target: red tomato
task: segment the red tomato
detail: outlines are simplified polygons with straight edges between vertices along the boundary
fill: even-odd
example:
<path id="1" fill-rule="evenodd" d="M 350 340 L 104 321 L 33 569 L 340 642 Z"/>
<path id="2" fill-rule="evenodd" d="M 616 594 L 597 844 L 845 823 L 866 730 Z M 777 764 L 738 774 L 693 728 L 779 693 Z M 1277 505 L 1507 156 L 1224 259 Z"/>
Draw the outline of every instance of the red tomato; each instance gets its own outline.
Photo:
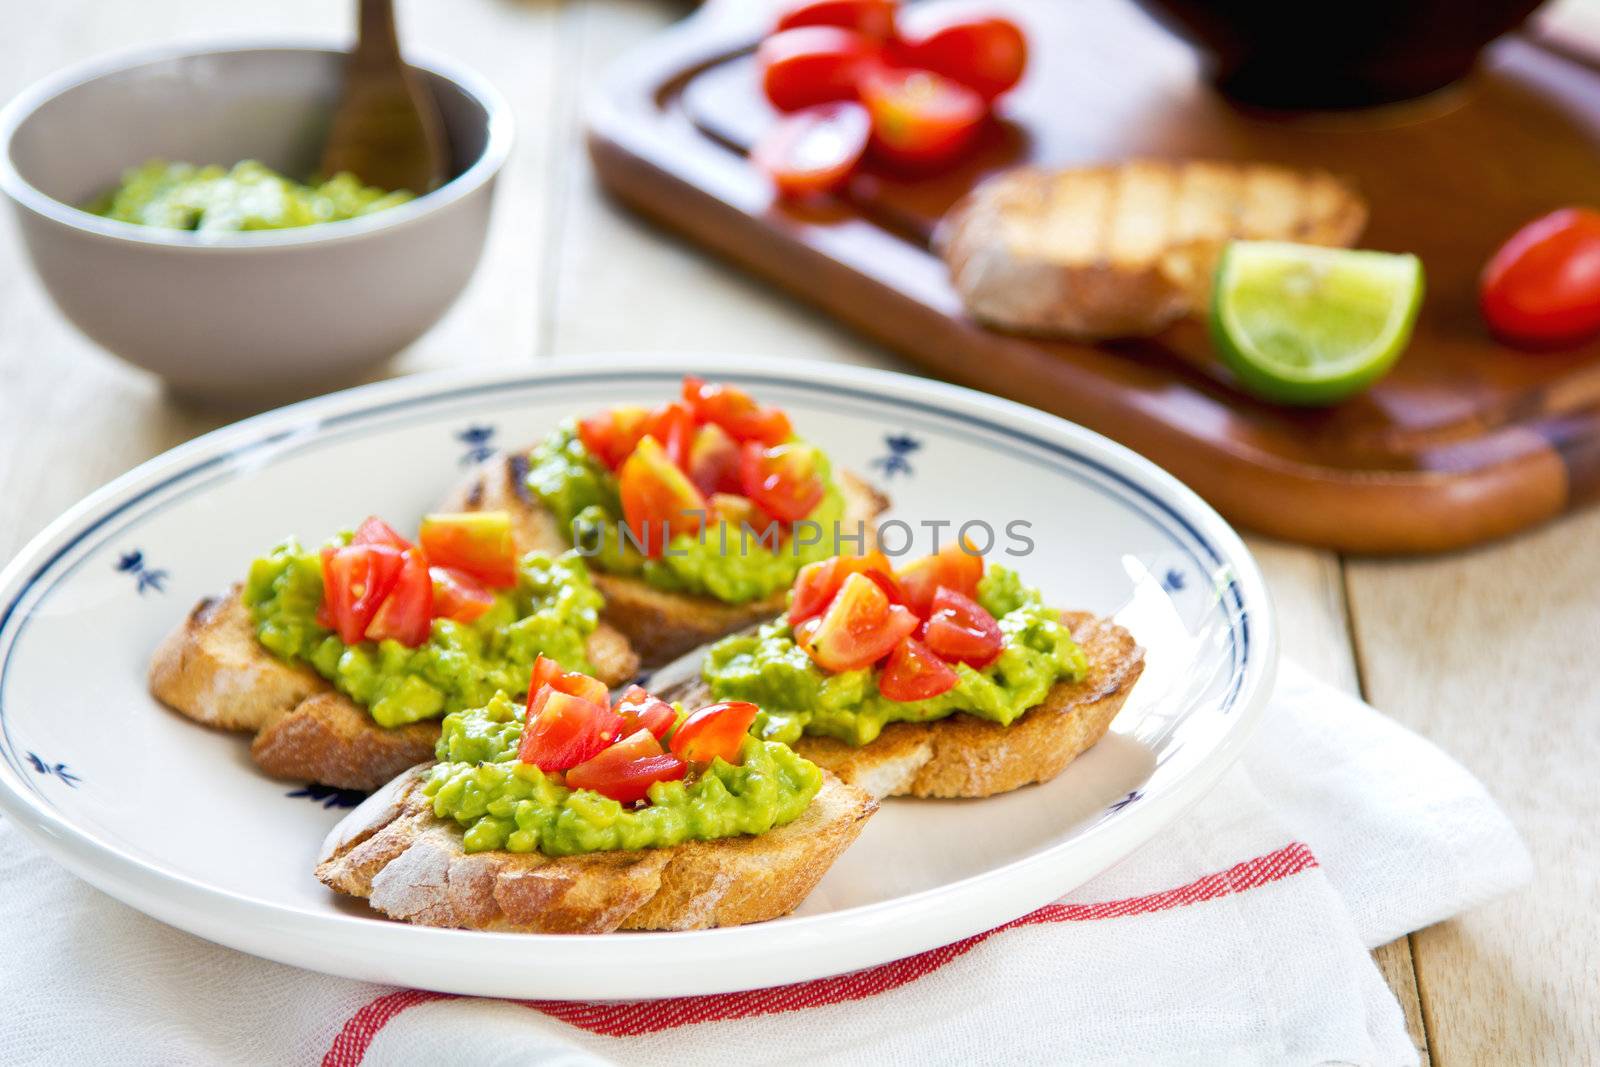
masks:
<path id="1" fill-rule="evenodd" d="M 528 692 L 536 696 L 530 698 L 530 704 L 537 699 L 536 695 L 545 687 L 574 696 L 605 707 L 609 707 L 609 691 L 603 683 L 580 672 L 565 672 L 558 662 L 541 654 L 537 657 L 532 669 Z"/>
<path id="2" fill-rule="evenodd" d="M 570 788 L 591 790 L 628 806 L 647 799 L 650 786 L 661 781 L 681 780 L 687 774 L 687 765 L 679 757 L 664 752 L 659 742 L 646 730 L 641 729 L 568 771 L 564 779 Z"/>
<path id="3" fill-rule="evenodd" d="M 922 638 L 929 648 L 946 660 L 963 662 L 980 669 L 993 662 L 1002 650 L 1004 639 L 997 621 L 980 605 L 973 600 L 946 587 L 940 587 L 933 600 L 932 611 L 923 629 Z"/>
<path id="4" fill-rule="evenodd" d="M 878 54 L 878 43 L 854 31 L 831 26 L 807 26 L 781 32 L 765 39 L 757 49 L 757 60 L 762 72 L 764 91 L 769 101 L 780 110 L 791 111 L 827 102 L 856 99 L 860 67 Z"/>
<path id="5" fill-rule="evenodd" d="M 688 406 L 680 402 L 672 402 L 653 410 L 647 418 L 645 432 L 659 442 L 673 463 L 682 468 L 687 467 L 692 443 L 696 432 L 695 419 Z"/>
<path id="6" fill-rule="evenodd" d="M 427 560 L 420 550 L 412 548 L 401 553 L 402 563 L 393 585 L 367 627 L 364 637 L 373 641 L 391 639 L 414 648 L 426 641 L 431 631 L 431 621 L 434 616 L 433 585 Z"/>
<path id="7" fill-rule="evenodd" d="M 428 569 L 433 586 L 433 604 L 435 617 L 448 618 L 461 623 L 471 623 L 486 613 L 494 604 L 494 595 L 470 575 L 455 569 L 435 566 Z"/>
<path id="8" fill-rule="evenodd" d="M 805 623 L 796 633 L 797 641 L 818 665 L 831 672 L 840 672 L 868 667 L 892 651 L 897 644 L 916 630 L 920 622 L 908 608 L 891 603 L 881 587 L 865 574 L 856 573 L 848 576 L 824 615 Z"/>
<path id="9" fill-rule="evenodd" d="M 326 617 L 345 645 L 355 644 L 364 639 L 368 626 L 395 583 L 403 563 L 401 552 L 390 545 L 349 545 L 322 549 L 321 555 L 324 590 L 323 605 Z"/>
<path id="10" fill-rule="evenodd" d="M 780 197 L 798 198 L 834 189 L 844 182 L 865 153 L 872 131 L 872 119 L 860 104 L 844 101 L 817 105 L 786 115 L 761 138 L 750 152 L 751 163 L 771 179 Z"/>
<path id="11" fill-rule="evenodd" d="M 717 758 L 733 764 L 738 761 L 742 743 L 759 710 L 755 704 L 741 701 L 729 701 L 709 705 L 691 713 L 673 734 L 670 744 L 671 751 L 684 760 L 693 763 L 708 763 Z"/>
<path id="12" fill-rule="evenodd" d="M 578 424 L 579 438 L 587 451 L 602 462 L 607 468 L 615 471 L 626 459 L 646 432 L 650 414 L 646 409 L 636 406 L 620 406 L 580 420 Z"/>
<path id="13" fill-rule="evenodd" d="M 822 615 L 848 576 L 853 573 L 865 573 L 880 585 L 892 603 L 904 603 L 905 598 L 895 582 L 890 564 L 881 551 L 874 549 L 864 555 L 852 556 L 837 556 L 802 567 L 793 586 L 788 613 L 790 626 L 796 626 L 808 619 Z"/>
<path id="14" fill-rule="evenodd" d="M 758 442 L 749 442 L 744 446 L 741 462 L 741 476 L 745 495 L 765 513 L 782 522 L 797 522 L 810 514 L 822 500 L 826 488 L 818 471 L 818 452 L 813 446 L 795 442 L 764 449 Z"/>
<path id="15" fill-rule="evenodd" d="M 779 408 L 761 405 L 740 388 L 720 383 L 708 383 L 694 376 L 685 376 L 682 385 L 683 399 L 700 422 L 717 424 L 738 442 L 757 441 L 770 446 L 787 442 L 793 435 L 792 426 L 787 415 Z"/>
<path id="16" fill-rule="evenodd" d="M 1492 331 L 1507 343 L 1532 347 L 1556 347 L 1574 344 L 1600 332 L 1600 212 L 1585 208 L 1566 208 L 1530 222 L 1510 238 L 1487 263 L 1480 281 L 1481 310 Z"/>
<path id="17" fill-rule="evenodd" d="M 931 71 L 910 68 L 878 69 L 864 73 L 861 84 L 862 98 L 871 116 L 873 154 L 893 164 L 915 169 L 933 168 L 949 163 L 969 147 L 988 115 L 987 103 L 978 93 L 957 81 Z"/>
<path id="18" fill-rule="evenodd" d="M 961 83 L 990 101 L 1014 87 L 1022 77 L 1027 59 L 1027 41 L 1021 30 L 1012 22 L 1000 17 L 972 18 L 939 6 L 914 5 L 900 20 L 893 57 L 905 66 L 929 70 Z"/>
<path id="19" fill-rule="evenodd" d="M 350 544 L 359 545 L 375 544 L 388 545 L 402 550 L 413 547 L 410 543 L 382 519 L 376 516 L 369 516 L 357 529 Z"/>
<path id="20" fill-rule="evenodd" d="M 491 588 L 508 588 L 517 583 L 517 556 L 509 513 L 504 510 L 447 514 L 428 514 L 422 520 L 419 538 L 423 552 L 433 564 L 463 571 Z"/>
<path id="21" fill-rule="evenodd" d="M 527 717 L 517 759 L 546 771 L 566 770 L 586 761 L 613 744 L 620 735 L 621 719 L 609 707 L 545 686 L 528 705 Z"/>
<path id="22" fill-rule="evenodd" d="M 776 29 L 780 31 L 802 26 L 826 25 L 847 28 L 879 40 L 887 40 L 893 34 L 897 0 L 802 0 L 790 4 L 780 16 Z"/>
<path id="23" fill-rule="evenodd" d="M 676 723 L 677 714 L 670 704 L 652 695 L 641 686 L 631 685 L 619 698 L 613 709 L 621 716 L 624 724 L 623 730 L 625 735 L 630 735 L 640 729 L 648 730 L 657 740 L 663 739 Z"/>
<path id="24" fill-rule="evenodd" d="M 699 428 L 690 447 L 685 469 L 691 480 L 702 493 L 709 497 L 714 494 L 738 494 L 742 488 L 740 476 L 740 450 L 736 441 L 721 427 L 713 422 Z"/>
<path id="25" fill-rule="evenodd" d="M 667 542 L 680 533 L 699 531 L 704 520 L 705 500 L 681 469 L 673 463 L 660 444 L 652 436 L 645 436 L 619 471 L 619 489 L 625 520 L 650 558 L 659 557 Z"/>
<path id="26" fill-rule="evenodd" d="M 709 521 L 729 524 L 734 529 L 728 533 L 730 542 L 746 524 L 753 531 L 760 533 L 772 521 L 763 516 L 749 499 L 739 494 L 716 493 L 708 499 Z"/>
<path id="27" fill-rule="evenodd" d="M 888 656 L 878 681 L 879 692 L 887 699 L 902 702 L 928 699 L 946 692 L 958 683 L 959 676 L 954 669 L 924 644 L 913 637 L 907 637 L 900 642 Z"/>
<path id="28" fill-rule="evenodd" d="M 897 572 L 896 576 L 908 606 L 924 619 L 931 613 L 936 592 L 942 586 L 953 590 L 969 598 L 975 596 L 978 584 L 983 575 L 984 565 L 982 556 L 974 552 L 968 552 L 961 544 L 953 542 L 944 546 L 938 553 L 926 556 L 909 564 Z"/>

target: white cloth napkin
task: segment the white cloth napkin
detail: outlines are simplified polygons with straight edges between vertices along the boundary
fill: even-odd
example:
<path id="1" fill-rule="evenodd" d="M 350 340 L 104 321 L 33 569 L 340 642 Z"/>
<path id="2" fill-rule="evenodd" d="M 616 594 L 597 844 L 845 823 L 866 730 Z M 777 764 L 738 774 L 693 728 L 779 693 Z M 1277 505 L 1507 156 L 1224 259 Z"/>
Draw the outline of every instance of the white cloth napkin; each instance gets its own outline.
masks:
<path id="1" fill-rule="evenodd" d="M 961 944 L 848 976 L 755 993 L 612 1006 L 477 1000 L 385 988 L 312 974 L 219 948 L 156 923 L 77 882 L 0 823 L 0 1057 L 7 1064 L 78 1062 L 148 1063 L 515 1064 L 829 1063 L 1416 1064 L 1399 1009 L 1366 950 L 1526 882 L 1532 867 L 1518 835 L 1480 785 L 1447 755 L 1355 700 L 1285 664 L 1269 715 L 1240 765 L 1191 812 L 1122 864 L 1027 919 Z"/>

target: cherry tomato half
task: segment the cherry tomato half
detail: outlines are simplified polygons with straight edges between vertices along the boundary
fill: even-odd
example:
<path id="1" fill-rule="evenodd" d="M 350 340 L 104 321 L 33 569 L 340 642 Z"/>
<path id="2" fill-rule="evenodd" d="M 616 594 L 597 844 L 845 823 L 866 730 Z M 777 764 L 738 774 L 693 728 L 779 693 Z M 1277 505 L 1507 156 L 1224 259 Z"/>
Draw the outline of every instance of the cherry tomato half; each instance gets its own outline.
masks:
<path id="1" fill-rule="evenodd" d="M 901 19 L 892 55 L 903 66 L 930 70 L 968 86 L 989 102 L 1014 87 L 1022 77 L 1027 61 L 1027 40 L 1015 23 L 1000 17 L 972 18 L 938 5 L 918 5 L 908 9 Z"/>
<path id="2" fill-rule="evenodd" d="M 894 32 L 897 0 L 802 0 L 788 6 L 779 17 L 776 29 L 782 31 L 797 27 L 822 25 L 842 27 L 879 40 L 887 40 Z"/>
<path id="3" fill-rule="evenodd" d="M 491 588 L 509 588 L 517 582 L 517 555 L 509 513 L 504 510 L 425 515 L 421 523 L 419 539 L 423 553 L 431 563 L 464 571 Z"/>
<path id="4" fill-rule="evenodd" d="M 867 112 L 859 103 L 841 101 L 813 106 L 785 116 L 755 145 L 750 154 L 751 162 L 772 180 L 780 196 L 797 198 L 837 188 L 851 173 L 866 150 L 872 131 L 872 122 Z"/>
<path id="5" fill-rule="evenodd" d="M 993 662 L 1003 649 L 1004 639 L 997 621 L 977 602 L 949 588 L 941 587 L 934 597 L 931 614 L 923 627 L 922 639 L 931 650 L 946 660 L 963 662 L 979 670 Z"/>
<path id="6" fill-rule="evenodd" d="M 692 712 L 674 732 L 670 744 L 671 751 L 684 760 L 695 763 L 708 763 L 718 757 L 732 764 L 738 761 L 742 742 L 760 709 L 754 704 L 741 701 L 729 701 L 709 705 Z"/>
<path id="7" fill-rule="evenodd" d="M 414 548 L 403 551 L 401 567 L 392 586 L 367 627 L 365 638 L 372 641 L 395 640 L 409 647 L 421 645 L 429 636 L 434 615 L 433 584 L 427 560 L 420 550 Z"/>
<path id="8" fill-rule="evenodd" d="M 473 577 L 461 571 L 450 568 L 434 566 L 428 569 L 433 585 L 433 607 L 435 616 L 463 623 L 471 623 L 482 617 L 495 603 L 494 595 Z"/>
<path id="9" fill-rule="evenodd" d="M 878 44 L 857 32 L 832 26 L 805 26 L 781 32 L 765 39 L 757 49 L 757 61 L 762 73 L 763 89 L 768 100 L 781 111 L 792 111 L 818 104 L 856 98 L 858 77 L 863 64 L 872 60 L 878 53 Z"/>
<path id="10" fill-rule="evenodd" d="M 716 423 L 708 423 L 698 428 L 684 467 L 690 479 L 701 492 L 708 497 L 719 494 L 736 494 L 742 491 L 740 472 L 741 455 L 739 445 L 729 433 Z"/>
<path id="11" fill-rule="evenodd" d="M 1532 221 L 1523 227 L 1498 250 L 1485 267 L 1480 282 L 1481 310 L 1492 331 L 1509 344 L 1531 347 L 1557 347 L 1574 344 L 1600 332 L 1600 212 L 1585 208 L 1566 208 Z"/>
<path id="12" fill-rule="evenodd" d="M 579 438 L 585 449 L 609 469 L 615 471 L 629 456 L 647 430 L 650 413 L 641 406 L 619 406 L 582 419 L 578 424 Z"/>
<path id="13" fill-rule="evenodd" d="M 619 492 L 625 520 L 634 537 L 649 558 L 659 557 L 673 536 L 697 531 L 704 521 L 706 501 L 687 476 L 670 458 L 654 437 L 645 436 L 619 471 Z"/>
<path id="14" fill-rule="evenodd" d="M 518 759 L 546 771 L 566 770 L 590 759 L 612 745 L 620 735 L 622 720 L 610 708 L 547 686 L 541 688 L 528 704 L 526 723 L 519 748 Z"/>
<path id="15" fill-rule="evenodd" d="M 533 665 L 529 686 L 530 702 L 536 702 L 538 692 L 547 685 L 554 690 L 572 695 L 602 706 L 609 706 L 609 692 L 604 683 L 580 672 L 565 672 L 557 661 L 540 654 Z"/>
<path id="16" fill-rule="evenodd" d="M 700 422 L 717 424 L 738 442 L 757 441 L 770 446 L 783 443 L 793 436 L 792 426 L 786 413 L 778 408 L 759 404 L 747 393 L 737 387 L 720 383 L 709 383 L 695 376 L 685 376 L 682 385 L 683 399 Z"/>
<path id="17" fill-rule="evenodd" d="M 637 684 L 629 686 L 621 695 L 612 709 L 623 719 L 625 735 L 630 735 L 640 729 L 648 730 L 658 740 L 663 739 L 676 723 L 677 715 L 671 704 L 654 696 Z"/>
<path id="18" fill-rule="evenodd" d="M 411 543 L 404 538 L 386 522 L 377 516 L 370 516 L 357 528 L 350 543 L 356 545 L 379 544 L 388 545 L 401 550 L 413 547 Z"/>
<path id="19" fill-rule="evenodd" d="M 592 790 L 627 806 L 647 799 L 650 786 L 661 781 L 681 780 L 687 773 L 687 764 L 678 756 L 665 752 L 658 741 L 649 731 L 642 729 L 599 752 L 584 762 L 571 768 L 565 775 L 566 784 L 571 788 Z"/>
<path id="20" fill-rule="evenodd" d="M 745 496 L 768 515 L 782 522 L 796 523 L 811 513 L 821 501 L 826 491 L 819 468 L 819 452 L 812 446 L 795 441 L 766 449 L 757 442 L 749 442 L 744 447 L 741 459 L 741 477 Z"/>
<path id="21" fill-rule="evenodd" d="M 404 562 L 401 551 L 389 545 L 353 545 L 323 548 L 321 555 L 324 594 L 322 611 L 345 645 L 355 644 L 364 639 L 369 625 L 392 588 Z"/>
<path id="22" fill-rule="evenodd" d="M 916 170 L 935 168 L 951 162 L 969 147 L 989 114 L 986 102 L 976 91 L 946 76 L 927 70 L 911 68 L 877 68 L 863 74 L 860 89 L 872 121 L 871 150 L 875 156 L 892 164 Z"/>
<path id="23" fill-rule="evenodd" d="M 928 699 L 946 692 L 959 682 L 959 676 L 953 668 L 924 644 L 913 637 L 907 637 L 900 642 L 888 656 L 878 681 L 879 692 L 887 699 L 904 702 Z"/>
<path id="24" fill-rule="evenodd" d="M 940 587 L 948 588 L 969 598 L 976 595 L 977 586 L 983 574 L 984 562 L 981 555 L 968 551 L 959 543 L 953 542 L 943 546 L 940 551 L 909 563 L 897 572 L 896 577 L 909 607 L 924 619 L 932 612 L 935 595 Z"/>
<path id="25" fill-rule="evenodd" d="M 824 614 L 804 623 L 795 631 L 797 642 L 819 666 L 833 673 L 866 668 L 887 655 L 904 639 L 916 630 L 920 621 L 907 607 L 891 603 L 882 588 L 865 574 L 857 573 L 848 576 Z"/>
<path id="26" fill-rule="evenodd" d="M 894 578 L 891 566 L 881 551 L 874 549 L 865 554 L 856 556 L 837 556 L 801 567 L 793 587 L 787 616 L 791 626 L 797 626 L 806 620 L 823 614 L 848 576 L 853 573 L 864 573 L 878 583 L 892 603 L 905 603 L 905 597 Z"/>

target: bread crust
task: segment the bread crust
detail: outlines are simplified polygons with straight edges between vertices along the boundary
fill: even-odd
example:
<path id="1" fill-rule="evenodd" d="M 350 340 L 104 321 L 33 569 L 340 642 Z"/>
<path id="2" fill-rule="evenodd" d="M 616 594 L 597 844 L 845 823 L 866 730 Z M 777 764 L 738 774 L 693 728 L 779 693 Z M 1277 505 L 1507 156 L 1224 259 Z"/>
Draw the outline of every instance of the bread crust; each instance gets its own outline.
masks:
<path id="1" fill-rule="evenodd" d="M 155 650 L 149 672 L 149 690 L 159 700 L 195 721 L 222 729 L 256 734 L 251 747 L 253 760 L 269 775 L 364 791 L 377 788 L 407 768 L 432 757 L 441 727 L 437 719 L 391 728 L 380 727 L 368 713 L 308 667 L 279 660 L 257 642 L 252 618 L 235 587 L 226 596 L 205 598 Z M 639 660 L 620 633 L 602 623 L 587 641 L 587 651 L 600 680 L 615 686 L 635 676 Z"/>
<path id="2" fill-rule="evenodd" d="M 869 794 L 826 774 L 822 788 L 799 820 L 758 835 L 689 842 L 668 848 L 605 852 L 558 858 L 536 853 L 464 852 L 460 826 L 434 816 L 430 800 L 421 791 L 429 766 L 414 768 L 354 812 L 328 838 L 315 874 L 334 891 L 366 899 L 374 909 L 393 919 L 429 926 L 532 933 L 603 933 L 618 930 L 691 930 L 763 921 L 790 913 L 811 891 L 837 857 L 854 841 L 878 804 Z"/>
<path id="3" fill-rule="evenodd" d="M 746 604 L 728 604 L 709 597 L 662 591 L 635 577 L 612 575 L 591 567 L 591 578 L 606 600 L 602 618 L 625 635 L 646 668 L 657 666 L 711 641 L 781 613 L 786 607 L 787 589 Z M 558 553 L 570 548 L 566 532 L 526 486 L 527 452 L 496 455 L 477 468 L 442 506 L 447 510 L 504 510 L 510 513 L 519 550 Z M 845 500 L 844 528 L 851 531 L 860 523 L 871 536 L 875 517 L 888 507 L 887 497 L 849 471 L 839 471 L 835 476 Z"/>

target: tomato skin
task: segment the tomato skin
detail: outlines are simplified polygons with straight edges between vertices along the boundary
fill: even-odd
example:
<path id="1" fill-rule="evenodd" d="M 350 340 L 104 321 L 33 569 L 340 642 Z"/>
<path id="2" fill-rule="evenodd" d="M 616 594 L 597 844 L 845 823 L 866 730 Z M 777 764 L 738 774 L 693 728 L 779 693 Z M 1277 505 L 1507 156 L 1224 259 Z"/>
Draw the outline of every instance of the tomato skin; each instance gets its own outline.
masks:
<path id="1" fill-rule="evenodd" d="M 929 70 L 963 84 L 978 93 L 985 101 L 992 101 L 1015 86 L 1024 74 L 1027 58 L 1027 39 L 1014 22 L 1000 17 L 971 18 L 936 6 L 918 5 L 908 9 L 898 25 L 898 39 L 892 47 L 893 58 L 904 66 Z"/>
<path id="2" fill-rule="evenodd" d="M 619 698 L 613 709 L 623 719 L 625 735 L 630 735 L 640 729 L 648 730 L 658 741 L 664 738 L 676 724 L 677 713 L 669 703 L 654 696 L 639 685 L 631 685 Z"/>
<path id="3" fill-rule="evenodd" d="M 742 701 L 728 701 L 709 705 L 692 712 L 674 732 L 669 747 L 674 754 L 690 763 L 708 763 L 719 757 L 730 764 L 738 761 L 743 740 L 760 709 L 756 705 Z"/>
<path id="4" fill-rule="evenodd" d="M 846 28 L 878 40 L 887 40 L 893 33 L 898 0 L 802 0 L 788 6 L 780 16 L 776 29 L 782 32 L 796 27 L 824 25 Z"/>
<path id="5" fill-rule="evenodd" d="M 353 645 L 364 639 L 368 627 L 398 577 L 404 560 L 400 551 L 389 545 L 348 545 L 324 548 L 321 554 L 324 594 L 323 606 L 325 615 L 345 645 Z"/>
<path id="6" fill-rule="evenodd" d="M 621 718 L 609 708 L 545 685 L 528 701 L 526 721 L 517 759 L 546 771 L 568 770 L 604 751 L 620 736 Z"/>
<path id="7" fill-rule="evenodd" d="M 517 583 L 517 555 L 509 513 L 504 510 L 447 514 L 428 514 L 422 520 L 419 537 L 422 550 L 431 563 L 465 572 L 491 588 L 509 588 Z"/>
<path id="8" fill-rule="evenodd" d="M 910 68 L 877 68 L 862 74 L 861 95 L 872 120 L 871 150 L 875 157 L 910 170 L 936 169 L 953 161 L 969 147 L 988 116 L 987 102 L 977 92 L 954 80 L 932 71 Z"/>
<path id="9" fill-rule="evenodd" d="M 1529 347 L 1559 347 L 1575 344 L 1600 332 L 1600 212 L 1585 208 L 1566 208 L 1532 221 L 1514 234 L 1489 260 L 1480 279 L 1480 306 L 1491 331 L 1508 344 Z"/>
<path id="10" fill-rule="evenodd" d="M 633 451 L 639 440 L 647 431 L 651 413 L 641 406 L 618 406 L 580 420 L 578 424 L 578 436 L 586 450 L 609 469 L 615 471 Z"/>
<path id="11" fill-rule="evenodd" d="M 758 442 L 749 442 L 744 447 L 741 459 L 741 476 L 744 495 L 769 516 L 783 522 L 793 523 L 803 519 L 815 509 L 825 494 L 825 486 L 818 471 L 818 451 L 812 446 L 796 442 L 765 448 Z"/>
<path id="12" fill-rule="evenodd" d="M 671 461 L 681 468 L 687 468 L 691 447 L 696 435 L 695 419 L 687 405 L 675 401 L 652 410 L 646 422 L 645 433 L 659 442 Z"/>
<path id="13" fill-rule="evenodd" d="M 930 616 L 922 629 L 922 639 L 933 652 L 946 660 L 963 662 L 977 669 L 985 668 L 998 657 L 1004 646 L 1004 638 L 997 621 L 979 604 L 967 597 L 942 586 L 935 595 Z"/>
<path id="14" fill-rule="evenodd" d="M 739 494 L 742 489 L 740 474 L 740 447 L 730 434 L 716 423 L 708 423 L 697 430 L 684 467 L 691 480 L 703 495 L 710 497 L 717 494 Z"/>
<path id="15" fill-rule="evenodd" d="M 530 704 L 546 685 L 557 691 L 580 698 L 603 707 L 609 707 L 609 691 L 603 683 L 580 672 L 565 672 L 558 662 L 541 654 L 537 657 L 532 669 L 529 687 Z"/>
<path id="16" fill-rule="evenodd" d="M 369 624 L 364 635 L 367 640 L 377 641 L 391 639 L 414 648 L 426 641 L 430 633 L 433 614 L 433 587 L 427 560 L 418 549 L 408 549 L 401 553 L 402 564 L 394 582 Z"/>
<path id="17" fill-rule="evenodd" d="M 659 781 L 681 780 L 687 774 L 687 764 L 677 756 L 664 751 L 658 741 L 646 730 L 640 730 L 566 771 L 565 781 L 568 788 L 592 790 L 628 806 L 647 799 L 649 787 Z"/>
<path id="18" fill-rule="evenodd" d="M 879 52 L 877 43 L 854 31 L 832 26 L 807 26 L 783 31 L 766 38 L 757 49 L 757 61 L 761 70 L 765 95 L 775 108 L 785 111 L 793 111 L 818 104 L 856 98 L 859 71 L 863 63 L 871 60 Z"/>
<path id="19" fill-rule="evenodd" d="M 967 551 L 961 544 L 953 542 L 942 547 L 939 552 L 921 558 L 908 564 L 897 572 L 896 576 L 908 606 L 921 617 L 927 618 L 932 611 L 934 598 L 940 587 L 948 588 L 969 598 L 974 597 L 984 570 L 983 556 Z"/>
<path id="20" fill-rule="evenodd" d="M 874 549 L 862 556 L 837 556 L 803 566 L 793 584 L 787 617 L 792 627 L 823 614 L 848 576 L 853 573 L 864 573 L 878 583 L 892 603 L 905 603 L 905 598 L 894 579 L 891 566 L 881 551 Z"/>
<path id="21" fill-rule="evenodd" d="M 942 694 L 955 686 L 959 681 L 959 676 L 953 668 L 923 643 L 912 637 L 907 637 L 900 642 L 888 656 L 878 680 L 878 690 L 886 699 L 904 702 L 928 699 Z"/>
<path id="22" fill-rule="evenodd" d="M 705 500 L 686 475 L 670 458 L 654 437 L 646 435 L 623 464 L 619 474 L 619 488 L 625 521 L 641 545 L 647 557 L 658 558 L 672 537 L 681 533 L 698 531 L 704 522 L 706 507 Z"/>
<path id="23" fill-rule="evenodd" d="M 403 551 L 414 546 L 384 520 L 374 515 L 367 518 L 356 530 L 350 542 L 354 545 L 387 545 Z"/>
<path id="24" fill-rule="evenodd" d="M 898 643 L 916 630 L 920 621 L 907 607 L 891 604 L 881 587 L 865 574 L 855 573 L 848 576 L 824 614 L 808 621 L 795 630 L 796 642 L 823 669 L 836 673 L 868 667 L 891 652 Z"/>
<path id="25" fill-rule="evenodd" d="M 761 138 L 749 153 L 752 164 L 768 176 L 780 197 L 801 198 L 833 190 L 844 183 L 865 153 L 872 134 L 873 123 L 867 111 L 859 103 L 840 101 L 805 108 L 786 115 Z"/>
<path id="26" fill-rule="evenodd" d="M 433 586 L 433 604 L 435 617 L 448 618 L 461 623 L 471 623 L 482 617 L 494 604 L 494 595 L 470 575 L 455 569 L 435 566 L 428 569 Z"/>
<path id="27" fill-rule="evenodd" d="M 748 393 L 734 386 L 721 383 L 708 383 L 696 376 L 684 376 L 682 384 L 682 397 L 698 421 L 719 426 L 737 442 L 758 441 L 766 445 L 773 446 L 787 442 L 793 435 L 792 425 L 786 413 L 779 408 L 758 404 Z"/>

